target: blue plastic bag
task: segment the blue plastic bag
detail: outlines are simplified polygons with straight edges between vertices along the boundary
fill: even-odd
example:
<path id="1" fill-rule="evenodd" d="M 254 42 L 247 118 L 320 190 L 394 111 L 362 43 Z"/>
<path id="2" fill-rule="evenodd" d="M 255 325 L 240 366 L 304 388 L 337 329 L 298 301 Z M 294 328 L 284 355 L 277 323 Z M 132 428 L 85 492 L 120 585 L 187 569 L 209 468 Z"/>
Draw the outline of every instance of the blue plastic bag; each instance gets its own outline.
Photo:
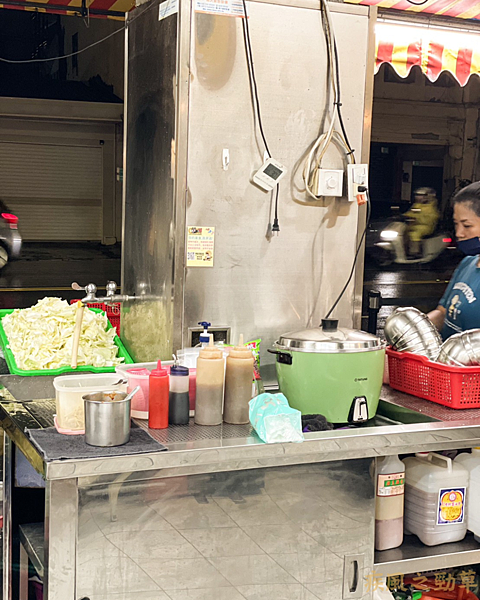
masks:
<path id="1" fill-rule="evenodd" d="M 268 443 L 291 442 L 302 442 L 304 438 L 302 431 L 301 412 L 290 407 L 286 398 L 282 393 L 274 394 L 263 393 L 257 396 L 249 402 L 249 416 L 250 422 L 257 434 L 263 441 Z"/>

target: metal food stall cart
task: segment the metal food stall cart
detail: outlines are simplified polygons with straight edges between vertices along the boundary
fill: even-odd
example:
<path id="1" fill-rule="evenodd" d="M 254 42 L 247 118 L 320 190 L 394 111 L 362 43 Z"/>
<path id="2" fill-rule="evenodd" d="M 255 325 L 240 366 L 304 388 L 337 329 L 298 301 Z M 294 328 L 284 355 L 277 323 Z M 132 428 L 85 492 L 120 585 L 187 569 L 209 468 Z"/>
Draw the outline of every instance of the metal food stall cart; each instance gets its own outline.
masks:
<path id="1" fill-rule="evenodd" d="M 384 388 L 379 413 L 373 424 L 358 428 L 306 434 L 303 444 L 263 444 L 249 426 L 181 426 L 150 432 L 169 451 L 90 459 L 44 460 L 24 431 L 52 426 L 55 408 L 51 377 L 1 378 L 0 423 L 4 431 L 4 600 L 12 600 L 16 591 L 24 595 L 28 559 L 42 578 L 46 600 L 310 600 L 371 599 L 376 576 L 480 562 L 480 546 L 469 537 L 459 544 L 427 549 L 408 541 L 398 550 L 374 555 L 374 483 L 369 470 L 375 457 L 420 451 L 469 448 L 480 443 L 480 411 L 452 411 Z M 326 51 L 319 5 L 312 0 L 249 1 L 249 19 L 264 124 L 273 154 L 290 171 L 279 192 L 280 236 L 273 236 L 272 223 L 276 198 L 251 184 L 252 174 L 264 163 L 249 89 L 249 64 L 245 56 L 242 2 L 153 1 L 141 4 L 127 18 L 124 235 L 122 262 L 122 338 L 136 361 L 170 359 L 173 351 L 191 345 L 192 331 L 200 320 L 211 320 L 218 332 L 262 338 L 261 360 L 267 371 L 273 359 L 265 352 L 282 332 L 320 322 L 347 280 L 363 229 L 365 208 L 338 198 L 309 201 L 301 187 L 303 158 L 323 126 L 328 98 Z M 374 48 L 368 8 L 331 3 L 342 74 L 344 117 L 359 160 L 368 159 Z M 359 324 L 361 307 L 361 261 L 335 312 L 343 325 Z M 15 481 L 21 461 L 40 476 L 35 499 L 44 515 L 42 523 L 30 523 L 28 505 Z M 203 266 L 198 266 L 187 235 L 204 228 L 212 235 Z M 20 583 L 13 569 L 16 538 L 20 544 Z M 344 168 L 341 156 L 332 152 L 327 168 Z M 232 14 L 218 14 L 220 4 Z"/>
<path id="2" fill-rule="evenodd" d="M 2 376 L 0 417 L 5 436 L 4 599 L 10 600 L 16 586 L 12 558 L 12 526 L 18 527 L 22 551 L 20 580 L 24 589 L 27 556 L 44 581 L 44 596 L 47 600 L 116 598 L 146 600 L 175 598 L 261 598 L 265 600 L 284 598 L 335 600 L 372 597 L 376 579 L 389 575 L 480 563 L 480 545 L 469 534 L 462 542 L 427 548 L 408 535 L 400 548 L 374 554 L 374 482 L 369 471 L 373 458 L 394 454 L 468 448 L 480 443 L 480 411 L 454 411 L 386 388 L 374 426 L 309 434 L 301 444 L 263 444 L 248 426 L 179 426 L 149 433 L 168 446 L 168 451 L 98 459 L 45 461 L 25 433 L 25 428 L 46 427 L 53 423 L 54 401 L 44 399 L 48 392 L 49 378 L 36 378 L 22 402 L 16 376 Z M 29 524 L 28 510 L 21 514 L 11 500 L 15 477 L 15 447 L 45 480 L 45 522 Z"/>

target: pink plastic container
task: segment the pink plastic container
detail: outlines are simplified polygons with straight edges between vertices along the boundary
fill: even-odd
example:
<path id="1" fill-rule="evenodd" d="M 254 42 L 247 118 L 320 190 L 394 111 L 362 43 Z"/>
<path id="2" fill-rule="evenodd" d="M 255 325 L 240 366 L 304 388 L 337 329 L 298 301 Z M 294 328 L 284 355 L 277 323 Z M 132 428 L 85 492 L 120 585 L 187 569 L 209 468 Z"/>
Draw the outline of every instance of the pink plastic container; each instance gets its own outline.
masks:
<path id="1" fill-rule="evenodd" d="M 149 414 L 148 410 L 149 404 L 149 383 L 150 371 L 145 368 L 128 369 L 126 372 L 128 382 L 127 387 L 127 392 L 131 392 L 135 387 L 140 386 L 140 390 L 135 395 L 132 399 L 131 410 L 131 414 L 133 418 L 144 419 L 148 419 Z"/>

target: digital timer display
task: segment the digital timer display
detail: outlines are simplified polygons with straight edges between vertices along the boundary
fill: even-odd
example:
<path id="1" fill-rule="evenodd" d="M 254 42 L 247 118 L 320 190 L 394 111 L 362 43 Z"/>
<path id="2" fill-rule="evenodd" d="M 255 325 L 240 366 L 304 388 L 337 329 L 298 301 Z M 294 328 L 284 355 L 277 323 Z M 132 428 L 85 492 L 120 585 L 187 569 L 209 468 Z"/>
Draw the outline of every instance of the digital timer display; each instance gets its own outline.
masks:
<path id="1" fill-rule="evenodd" d="M 263 172 L 270 177 L 275 180 L 282 174 L 282 170 L 279 169 L 272 164 L 270 163 L 264 170 Z"/>

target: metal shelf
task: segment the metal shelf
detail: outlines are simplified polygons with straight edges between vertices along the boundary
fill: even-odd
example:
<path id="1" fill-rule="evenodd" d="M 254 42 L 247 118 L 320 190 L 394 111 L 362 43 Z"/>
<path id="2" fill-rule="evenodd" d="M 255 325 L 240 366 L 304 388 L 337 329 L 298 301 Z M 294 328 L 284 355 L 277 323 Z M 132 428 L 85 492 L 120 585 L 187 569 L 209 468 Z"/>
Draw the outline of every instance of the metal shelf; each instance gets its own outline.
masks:
<path id="1" fill-rule="evenodd" d="M 439 545 L 431 547 L 423 545 L 415 535 L 405 536 L 404 543 L 398 548 L 390 550 L 375 552 L 375 576 L 387 576 L 420 572 L 440 569 L 444 569 L 480 563 L 480 545 L 474 538 L 473 534 L 467 533 L 465 539 L 460 542 Z"/>
<path id="2" fill-rule="evenodd" d="M 19 525 L 19 535 L 20 541 L 24 548 L 28 556 L 40 579 L 43 580 L 44 574 L 44 523 L 32 523 L 32 524 Z"/>

